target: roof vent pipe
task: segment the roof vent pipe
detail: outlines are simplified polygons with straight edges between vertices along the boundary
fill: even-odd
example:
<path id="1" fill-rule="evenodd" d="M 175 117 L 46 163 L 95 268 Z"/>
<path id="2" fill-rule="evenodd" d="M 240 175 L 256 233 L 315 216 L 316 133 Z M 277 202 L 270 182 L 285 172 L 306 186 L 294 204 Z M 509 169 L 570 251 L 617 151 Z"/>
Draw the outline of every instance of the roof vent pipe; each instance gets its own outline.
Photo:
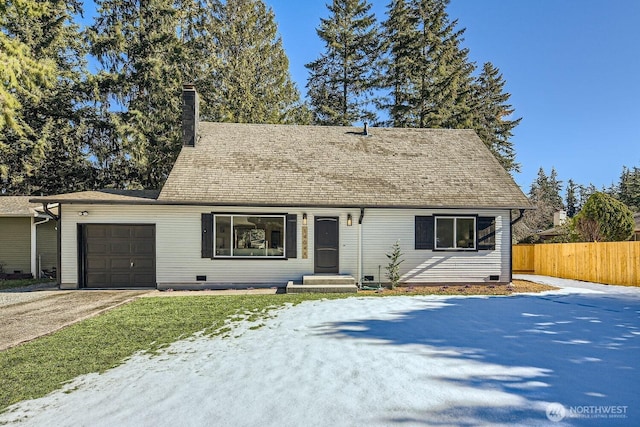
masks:
<path id="1" fill-rule="evenodd" d="M 368 123 L 365 122 L 364 124 L 363 133 L 364 136 L 368 136 Z"/>

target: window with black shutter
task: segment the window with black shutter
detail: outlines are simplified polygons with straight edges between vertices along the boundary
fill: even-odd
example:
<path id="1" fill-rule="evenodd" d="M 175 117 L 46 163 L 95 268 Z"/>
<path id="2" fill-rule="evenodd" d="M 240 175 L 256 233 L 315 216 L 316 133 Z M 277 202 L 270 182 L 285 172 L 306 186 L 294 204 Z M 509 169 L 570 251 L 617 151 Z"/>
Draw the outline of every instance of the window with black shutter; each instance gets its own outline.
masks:
<path id="1" fill-rule="evenodd" d="M 415 250 L 430 250 L 434 249 L 434 220 L 433 216 L 415 216 Z"/>
<path id="2" fill-rule="evenodd" d="M 495 217 L 478 217 L 477 221 L 478 233 L 478 250 L 495 250 L 496 243 L 495 240 Z"/>

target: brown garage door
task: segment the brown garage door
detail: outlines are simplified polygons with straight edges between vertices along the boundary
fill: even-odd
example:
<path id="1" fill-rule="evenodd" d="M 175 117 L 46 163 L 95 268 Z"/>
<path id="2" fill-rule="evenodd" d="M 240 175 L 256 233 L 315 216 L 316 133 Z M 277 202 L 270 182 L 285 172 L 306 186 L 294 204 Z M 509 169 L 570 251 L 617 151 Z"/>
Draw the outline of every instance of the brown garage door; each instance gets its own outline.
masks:
<path id="1" fill-rule="evenodd" d="M 155 225 L 125 224 L 82 224 L 80 229 L 83 241 L 83 253 L 81 254 L 83 271 L 81 273 L 84 287 L 93 288 L 156 287 L 155 266 Z"/>

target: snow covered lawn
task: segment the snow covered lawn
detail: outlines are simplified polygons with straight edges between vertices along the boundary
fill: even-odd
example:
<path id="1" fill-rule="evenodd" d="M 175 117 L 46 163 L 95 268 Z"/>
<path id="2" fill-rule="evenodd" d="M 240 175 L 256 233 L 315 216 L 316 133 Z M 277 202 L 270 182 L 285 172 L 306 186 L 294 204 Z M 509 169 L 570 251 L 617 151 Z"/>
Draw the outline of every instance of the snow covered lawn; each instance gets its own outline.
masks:
<path id="1" fill-rule="evenodd" d="M 640 294 L 583 293 L 564 293 L 502 297 L 426 297 L 351 298 L 329 301 L 312 301 L 280 310 L 258 330 L 241 323 L 229 338 L 196 338 L 177 342 L 159 356 L 137 355 L 121 366 L 104 373 L 82 376 L 61 390 L 43 398 L 14 405 L 0 417 L 0 422 L 42 426 L 315 426 L 462 425 L 640 425 Z"/>

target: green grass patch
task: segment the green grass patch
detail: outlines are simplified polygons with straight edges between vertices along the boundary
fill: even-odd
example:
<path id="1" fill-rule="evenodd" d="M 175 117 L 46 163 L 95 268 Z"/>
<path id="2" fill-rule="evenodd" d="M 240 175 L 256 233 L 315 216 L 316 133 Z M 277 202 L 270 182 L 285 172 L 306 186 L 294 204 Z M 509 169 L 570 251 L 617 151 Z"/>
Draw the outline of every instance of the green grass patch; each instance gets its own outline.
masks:
<path id="1" fill-rule="evenodd" d="M 306 300 L 343 298 L 347 295 L 333 294 L 290 294 L 283 295 L 199 296 L 142 298 L 101 315 L 76 324 L 52 334 L 4 351 L 0 352 L 0 411 L 19 401 L 42 397 L 59 388 L 79 375 L 95 372 L 103 372 L 121 364 L 138 351 L 155 352 L 178 340 L 190 337 L 201 330 L 207 335 L 228 335 L 231 330 L 227 320 L 236 321 L 245 319 L 256 322 L 270 316 L 271 310 L 289 303 L 296 304 Z"/>
<path id="2" fill-rule="evenodd" d="M 19 288 L 29 286 L 36 284 L 45 283 L 50 283 L 55 286 L 55 281 L 51 279 L 19 279 L 17 280 L 0 280 L 0 290 Z"/>

